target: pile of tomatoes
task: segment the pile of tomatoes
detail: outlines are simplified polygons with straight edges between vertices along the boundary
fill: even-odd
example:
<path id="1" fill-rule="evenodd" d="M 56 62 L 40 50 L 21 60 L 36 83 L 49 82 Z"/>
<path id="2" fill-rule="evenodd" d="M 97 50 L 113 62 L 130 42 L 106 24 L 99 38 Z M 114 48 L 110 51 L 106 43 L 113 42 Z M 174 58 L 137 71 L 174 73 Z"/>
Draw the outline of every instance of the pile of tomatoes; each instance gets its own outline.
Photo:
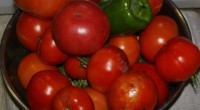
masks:
<path id="1" fill-rule="evenodd" d="M 15 0 L 16 5 L 23 11 L 18 19 L 16 30 L 18 39 L 25 48 L 30 51 L 20 62 L 18 68 L 18 78 L 22 86 L 26 91 L 26 97 L 29 108 L 35 110 L 64 110 L 116 110 L 152 110 L 160 107 L 165 102 L 168 97 L 169 91 L 169 83 L 179 82 L 188 80 L 196 72 L 200 65 L 200 52 L 198 47 L 188 40 L 184 36 L 180 36 L 176 21 L 168 16 L 158 14 L 161 9 L 163 4 L 163 0 L 149 0 L 153 14 L 153 18 L 146 28 L 137 33 L 124 35 L 110 35 L 110 29 L 108 17 L 98 5 L 101 0 L 45 0 Z"/>

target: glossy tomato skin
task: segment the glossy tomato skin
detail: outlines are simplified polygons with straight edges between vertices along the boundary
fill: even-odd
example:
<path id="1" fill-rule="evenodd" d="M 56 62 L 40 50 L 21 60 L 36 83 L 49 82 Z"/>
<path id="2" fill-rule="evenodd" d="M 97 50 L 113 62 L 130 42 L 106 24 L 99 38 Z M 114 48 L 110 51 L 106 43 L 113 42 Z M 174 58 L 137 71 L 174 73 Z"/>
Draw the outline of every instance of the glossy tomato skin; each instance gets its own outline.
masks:
<path id="1" fill-rule="evenodd" d="M 16 29 L 17 37 L 21 44 L 27 49 L 32 51 L 36 51 L 37 49 L 38 42 L 43 33 L 47 30 L 46 29 L 50 27 L 51 21 L 49 20 L 43 20 L 33 16 L 27 13 L 23 12 L 22 12 L 19 17 L 16 25 Z"/>
<path id="2" fill-rule="evenodd" d="M 158 14 L 163 6 L 163 0 L 149 0 L 150 5 L 152 9 L 152 12 L 154 16 Z"/>
<path id="3" fill-rule="evenodd" d="M 159 108 L 167 99 L 169 95 L 169 86 L 168 82 L 164 81 L 159 75 L 159 74 L 156 69 L 155 65 L 151 64 L 147 62 L 138 62 L 140 63 L 136 63 L 130 67 L 131 71 L 138 72 L 143 72 L 149 76 L 154 82 L 156 85 L 158 92 L 158 101 L 156 105 L 157 108 Z"/>
<path id="4" fill-rule="evenodd" d="M 56 70 L 43 70 L 45 71 L 40 71 L 35 74 L 31 79 L 27 89 L 26 95 L 28 104 L 31 110 L 52 110 L 51 106 L 53 98 L 57 92 L 61 89 L 65 87 L 67 87 L 71 86 L 71 83 L 68 78 L 63 75 L 60 71 Z"/>
<path id="5" fill-rule="evenodd" d="M 54 41 L 52 37 L 52 32 L 50 27 L 46 32 L 45 31 L 43 35 L 42 35 L 38 44 L 38 54 L 41 59 L 45 62 L 51 65 L 58 65 L 63 63 L 67 58 L 68 57 L 67 54 L 63 53 L 57 46 Z"/>
<path id="6" fill-rule="evenodd" d="M 81 88 L 74 86 L 69 86 L 71 87 L 66 87 L 60 90 L 55 96 L 53 100 L 52 106 L 53 104 L 53 110 L 66 110 L 64 109 L 71 110 L 95 110 L 93 101 L 92 100 L 89 95 L 88 95 L 86 91 L 85 91 Z"/>
<path id="7" fill-rule="evenodd" d="M 125 73 L 129 70 L 129 65 L 127 57 L 125 53 L 120 49 L 114 46 L 108 46 L 99 50 L 91 56 L 91 57 L 87 66 L 87 78 L 89 82 L 89 83 L 94 89 L 104 93 L 107 92 L 110 87 L 114 81 L 116 79 L 120 76 Z"/>
<path id="8" fill-rule="evenodd" d="M 157 102 L 158 96 L 156 85 L 150 77 L 144 73 L 140 72 L 136 72 L 130 71 L 130 72 L 121 76 L 117 79 L 115 81 L 112 85 L 107 94 L 107 98 L 109 109 L 110 110 L 153 110 L 155 107 Z"/>
<path id="9" fill-rule="evenodd" d="M 126 54 L 128 58 L 130 66 L 131 65 L 137 62 L 138 62 L 140 55 L 140 49 L 139 42 L 136 35 L 117 35 L 112 37 L 111 37 L 108 42 L 108 45 L 112 45 L 117 47 L 123 50 Z"/>
<path id="10" fill-rule="evenodd" d="M 95 110 L 108 110 L 107 100 L 106 99 L 106 95 L 98 91 L 97 91 L 91 87 L 87 87 L 83 89 L 88 93 L 88 94 L 91 98 L 94 104 L 95 108 Z"/>
<path id="11" fill-rule="evenodd" d="M 53 20 L 53 39 L 54 37 L 56 43 L 60 49 L 64 51 L 65 53 L 73 55 L 84 55 L 91 54 L 99 49 L 103 47 L 108 37 L 109 37 L 110 29 L 109 21 L 106 14 L 104 12 L 99 6 L 94 3 L 90 1 L 81 1 L 77 0 L 79 1 L 73 1 L 69 3 L 57 14 Z"/>
<path id="12" fill-rule="evenodd" d="M 176 82 L 185 81 L 189 79 L 191 75 L 195 74 L 200 65 L 200 53 L 199 48 L 186 38 L 180 36 L 172 39 L 168 41 L 168 43 L 160 50 L 156 56 L 155 64 L 158 71 L 161 77 L 165 80 L 171 82 Z"/>
<path id="13" fill-rule="evenodd" d="M 64 63 L 64 69 L 67 75 L 68 74 L 71 78 L 78 79 L 86 79 L 86 67 L 82 66 L 82 65 L 79 59 L 75 56 L 71 56 L 69 57 L 68 57 L 66 61 Z"/>
<path id="14" fill-rule="evenodd" d="M 159 16 L 155 16 L 147 27 L 141 32 L 139 40 L 141 49 L 141 53 L 143 57 L 147 60 L 151 62 L 154 62 L 156 53 L 158 52 L 160 48 L 161 48 L 166 44 L 168 40 L 179 35 L 178 27 L 176 21 L 170 17 L 165 15 L 157 15 Z"/>
<path id="15" fill-rule="evenodd" d="M 65 3 L 67 3 L 71 0 L 55 0 L 57 1 L 53 0 L 15 0 L 15 3 L 17 7 L 26 12 L 37 17 L 45 19 L 49 19 L 53 17 L 57 12 L 59 9 L 65 5 Z"/>
<path id="16" fill-rule="evenodd" d="M 40 71 L 45 70 L 57 70 L 57 67 L 55 66 L 50 65 L 45 63 L 41 60 L 40 59 L 37 53 L 35 52 L 34 52 L 27 54 L 20 62 L 17 70 L 18 76 L 18 78 L 22 86 L 26 89 L 30 80 L 33 75 Z"/>

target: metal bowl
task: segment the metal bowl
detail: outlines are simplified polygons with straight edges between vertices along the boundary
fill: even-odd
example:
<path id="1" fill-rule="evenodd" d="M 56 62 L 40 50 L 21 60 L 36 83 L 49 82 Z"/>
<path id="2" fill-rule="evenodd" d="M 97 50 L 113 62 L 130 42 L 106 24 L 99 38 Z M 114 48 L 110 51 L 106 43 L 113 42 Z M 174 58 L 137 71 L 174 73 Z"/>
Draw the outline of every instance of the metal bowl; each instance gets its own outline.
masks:
<path id="1" fill-rule="evenodd" d="M 20 10 L 17 10 L 11 19 L 7 26 L 3 35 L 2 42 L 1 40 L 0 64 L 2 76 L 7 90 L 11 97 L 20 109 L 28 109 L 28 108 L 25 95 L 25 90 L 20 84 L 17 77 L 17 69 L 19 62 L 29 51 L 24 48 L 19 42 L 16 36 L 16 23 L 21 12 Z M 192 40 L 191 33 L 187 23 L 184 17 L 180 11 L 171 0 L 164 0 L 164 5 L 160 13 L 158 14 L 167 15 L 173 18 L 178 24 L 179 30 L 179 34 L 185 36 L 189 39 Z M 180 95 L 188 82 L 181 82 L 179 83 L 174 83 L 170 84 L 170 94 L 167 100 L 159 109 L 160 110 L 166 110 L 170 108 Z"/>

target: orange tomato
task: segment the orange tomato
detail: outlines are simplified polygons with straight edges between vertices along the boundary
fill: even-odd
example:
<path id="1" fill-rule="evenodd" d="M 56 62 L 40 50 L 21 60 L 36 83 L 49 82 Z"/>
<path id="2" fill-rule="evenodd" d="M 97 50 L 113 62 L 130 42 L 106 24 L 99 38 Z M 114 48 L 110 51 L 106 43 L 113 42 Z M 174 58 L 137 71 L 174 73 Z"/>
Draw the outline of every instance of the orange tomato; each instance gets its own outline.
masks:
<path id="1" fill-rule="evenodd" d="M 95 108 L 95 110 L 108 110 L 108 108 L 105 94 L 95 90 L 96 89 L 94 89 L 90 87 L 87 87 L 83 89 L 88 93 L 92 100 L 94 104 Z"/>
<path id="2" fill-rule="evenodd" d="M 140 49 L 139 42 L 136 35 L 116 35 L 118 36 L 114 36 L 110 38 L 108 44 L 111 45 L 115 46 L 123 50 L 127 56 L 129 61 L 130 66 L 131 65 L 137 62 L 138 62 L 140 55 Z"/>
<path id="3" fill-rule="evenodd" d="M 28 54 L 20 61 L 18 68 L 17 73 L 18 71 L 18 78 L 22 86 L 26 89 L 31 78 L 34 74 L 42 70 L 57 70 L 57 67 L 49 65 L 50 64 L 45 64 L 45 63 L 41 61 L 37 53 L 33 52 Z"/>

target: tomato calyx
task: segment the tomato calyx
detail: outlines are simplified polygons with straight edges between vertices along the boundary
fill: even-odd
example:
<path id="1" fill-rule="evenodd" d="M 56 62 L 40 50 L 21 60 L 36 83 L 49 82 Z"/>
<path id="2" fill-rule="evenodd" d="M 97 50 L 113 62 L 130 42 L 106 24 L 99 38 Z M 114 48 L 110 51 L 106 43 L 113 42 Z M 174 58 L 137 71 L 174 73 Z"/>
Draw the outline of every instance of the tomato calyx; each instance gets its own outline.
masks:
<path id="1" fill-rule="evenodd" d="M 85 68 L 87 68 L 87 65 L 89 61 L 89 58 L 85 57 L 82 57 L 78 56 L 77 59 L 81 62 L 81 66 Z"/>

